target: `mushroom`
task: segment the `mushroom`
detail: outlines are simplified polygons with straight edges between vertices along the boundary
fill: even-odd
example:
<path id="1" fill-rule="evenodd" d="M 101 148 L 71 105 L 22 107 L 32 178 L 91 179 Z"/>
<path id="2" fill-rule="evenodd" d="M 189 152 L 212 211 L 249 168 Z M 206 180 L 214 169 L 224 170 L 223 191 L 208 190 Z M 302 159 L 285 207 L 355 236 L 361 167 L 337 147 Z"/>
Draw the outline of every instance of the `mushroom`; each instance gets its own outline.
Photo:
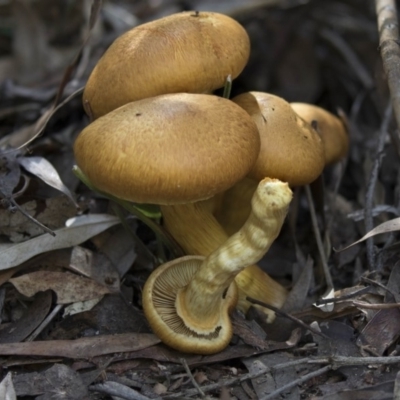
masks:
<path id="1" fill-rule="evenodd" d="M 257 161 L 245 179 L 226 191 L 223 196 L 220 207 L 216 212 L 216 217 L 229 235 L 235 232 L 240 228 L 250 211 L 250 200 L 259 180 L 266 176 L 272 177 L 287 182 L 292 186 L 301 186 L 312 182 L 321 174 L 325 164 L 325 160 L 323 142 L 317 132 L 305 121 L 294 112 L 290 104 L 278 96 L 261 92 L 248 92 L 235 97 L 231 100 L 246 110 L 256 123 L 258 128 L 261 140 L 261 148 Z"/>
<path id="2" fill-rule="evenodd" d="M 292 186 L 301 186 L 315 180 L 322 173 L 325 163 L 323 143 L 320 137 L 314 129 L 294 112 L 290 104 L 278 96 L 261 92 L 248 92 L 235 97 L 231 100 L 241 106 L 256 122 L 261 137 L 261 149 L 257 160 L 248 176 L 257 182 L 267 175 L 287 182 Z"/>
<path id="3" fill-rule="evenodd" d="M 94 121 L 77 138 L 74 148 L 77 164 L 95 188 L 104 192 L 128 201 L 160 204 L 166 228 L 187 253 L 206 256 L 227 240 L 228 236 L 210 211 L 210 201 L 199 201 L 223 192 L 246 175 L 257 158 L 260 144 L 258 131 L 253 121 L 245 111 L 230 101 L 216 96 L 193 94 L 169 94 L 130 103 Z M 264 295 L 260 299 L 278 307 L 282 305 L 286 297 L 286 290 L 256 266 L 249 266 L 237 276 L 240 299 L 245 299 L 250 285 L 261 285 Z M 273 312 L 265 311 L 272 317 Z"/>
<path id="4" fill-rule="evenodd" d="M 304 103 L 291 103 L 291 107 L 299 116 L 312 125 L 321 137 L 324 149 L 325 165 L 329 165 L 337 162 L 345 157 L 348 151 L 349 145 L 349 139 L 346 124 L 338 117 L 324 109 L 315 105 Z"/>
<path id="5" fill-rule="evenodd" d="M 162 95 L 129 103 L 107 114 L 90 124 L 79 134 L 74 145 L 75 157 L 78 165 L 94 187 L 119 198 L 140 203 L 150 203 L 163 205 L 185 203 L 207 199 L 219 192 L 224 191 L 246 175 L 257 157 L 260 143 L 257 127 L 245 111 L 229 100 L 212 95 L 179 93 Z"/>
<path id="6" fill-rule="evenodd" d="M 241 229 L 207 257 L 188 256 L 171 261 L 156 269 L 147 280 L 143 290 L 143 306 L 146 317 L 154 331 L 164 343 L 180 351 L 201 354 L 211 354 L 223 350 L 228 344 L 232 335 L 232 328 L 228 313 L 234 308 L 236 299 L 234 282 L 235 276 L 247 266 L 258 261 L 268 250 L 271 244 L 278 235 L 288 210 L 288 206 L 292 198 L 292 193 L 287 184 L 275 179 L 266 178 L 260 182 L 253 196 L 251 213 Z"/>
<path id="7" fill-rule="evenodd" d="M 83 93 L 83 102 L 86 112 L 94 119 L 99 117 L 129 102 L 162 94 L 183 92 L 196 93 L 208 93 L 223 86 L 229 74 L 233 80 L 237 77 L 246 65 L 250 51 L 250 41 L 245 29 L 237 22 L 231 18 L 219 13 L 190 11 L 174 14 L 136 27 L 128 31 L 115 40 L 100 59 L 90 75 Z"/>

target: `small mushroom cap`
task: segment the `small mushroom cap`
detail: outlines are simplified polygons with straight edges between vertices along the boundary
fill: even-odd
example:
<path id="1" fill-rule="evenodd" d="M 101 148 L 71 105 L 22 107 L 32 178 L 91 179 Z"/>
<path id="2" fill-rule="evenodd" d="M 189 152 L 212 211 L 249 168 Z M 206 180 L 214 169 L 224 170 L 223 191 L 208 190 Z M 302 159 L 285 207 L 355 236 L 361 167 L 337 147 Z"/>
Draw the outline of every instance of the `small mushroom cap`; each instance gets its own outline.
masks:
<path id="1" fill-rule="evenodd" d="M 81 132 L 74 145 L 75 158 L 79 167 L 97 189 L 123 199 L 141 203 L 168 204 L 178 204 L 206 199 L 230 187 L 246 175 L 257 158 L 260 146 L 260 141 L 257 128 L 254 122 L 244 110 L 229 100 L 211 95 L 182 93 L 164 95 L 133 102 L 119 108 L 94 121 Z"/>
<path id="2" fill-rule="evenodd" d="M 211 354 L 221 351 L 228 345 L 232 335 L 232 327 L 229 316 L 237 302 L 237 289 L 234 283 L 229 286 L 218 310 L 209 310 L 211 320 L 215 321 L 213 328 L 208 327 L 204 329 L 199 325 L 200 321 L 193 327 L 191 316 L 187 314 L 183 303 L 177 312 L 176 301 L 177 295 L 180 290 L 189 284 L 195 273 L 206 258 L 199 256 L 185 256 L 167 263 L 157 268 L 150 276 L 143 289 L 143 308 L 147 319 L 154 332 L 164 343 L 177 350 L 184 352 L 202 354 Z"/>
<path id="3" fill-rule="evenodd" d="M 294 112 L 289 103 L 277 96 L 260 92 L 248 92 L 235 97 L 231 100 L 239 105 L 248 112 L 257 125 L 261 139 L 261 148 L 259 156 L 254 166 L 248 176 L 252 179 L 259 181 L 266 176 L 284 181 L 294 186 L 307 184 L 315 180 L 321 173 L 325 163 L 323 145 L 321 138 L 314 129 Z"/>
<path id="4" fill-rule="evenodd" d="M 118 107 L 133 101 L 162 94 L 183 92 L 196 93 L 208 93 L 223 86 L 228 75 L 235 79 L 246 65 L 250 51 L 250 43 L 248 35 L 242 26 L 230 17 L 218 13 L 193 11 L 174 14 L 136 27 L 116 39 L 99 61 L 92 72 L 86 85 L 83 96 L 84 106 L 88 114 L 95 118 L 105 114 Z"/>
<path id="5" fill-rule="evenodd" d="M 312 125 L 316 122 L 315 130 L 321 135 L 324 147 L 325 161 L 326 165 L 332 164 L 343 158 L 347 154 L 349 146 L 349 139 L 346 127 L 342 120 L 333 114 L 322 108 L 314 105 L 303 103 L 291 103 L 291 105 L 294 110 L 299 116 Z"/>

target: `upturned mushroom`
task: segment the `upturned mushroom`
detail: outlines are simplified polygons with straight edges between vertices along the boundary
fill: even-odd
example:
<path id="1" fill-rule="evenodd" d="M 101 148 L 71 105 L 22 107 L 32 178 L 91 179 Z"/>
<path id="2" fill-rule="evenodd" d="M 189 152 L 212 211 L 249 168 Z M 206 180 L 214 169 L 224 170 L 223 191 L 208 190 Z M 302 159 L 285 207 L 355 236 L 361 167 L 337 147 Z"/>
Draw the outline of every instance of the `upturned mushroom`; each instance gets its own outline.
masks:
<path id="1" fill-rule="evenodd" d="M 208 93 L 223 86 L 229 74 L 233 79 L 238 76 L 247 63 L 250 51 L 250 41 L 245 29 L 237 22 L 231 18 L 219 13 L 190 11 L 174 14 L 133 28 L 116 39 L 104 54 L 93 70 L 84 89 L 83 102 L 86 112 L 94 119 L 130 102 L 162 94 L 183 92 L 194 93 Z"/>
<path id="2" fill-rule="evenodd" d="M 261 181 L 252 199 L 252 210 L 246 222 L 241 229 L 207 257 L 189 256 L 174 260 L 156 269 L 147 281 L 143 290 L 143 305 L 146 317 L 154 331 L 163 342 L 176 349 L 185 352 L 204 354 L 211 354 L 223 350 L 228 344 L 232 335 L 232 328 L 228 313 L 235 307 L 236 299 L 234 281 L 236 275 L 247 266 L 256 262 L 265 254 L 279 233 L 292 197 L 292 193 L 288 185 L 278 180 L 267 178 Z"/>

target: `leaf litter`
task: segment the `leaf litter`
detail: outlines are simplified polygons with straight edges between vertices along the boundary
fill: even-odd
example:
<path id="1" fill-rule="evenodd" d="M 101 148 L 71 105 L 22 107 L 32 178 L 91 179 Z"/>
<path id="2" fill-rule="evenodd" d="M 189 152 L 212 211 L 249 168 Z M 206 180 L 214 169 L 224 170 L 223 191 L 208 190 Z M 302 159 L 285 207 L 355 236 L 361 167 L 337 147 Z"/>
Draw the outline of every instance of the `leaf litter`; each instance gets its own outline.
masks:
<path id="1" fill-rule="evenodd" d="M 252 306 L 246 316 L 234 313 L 234 339 L 223 352 L 210 356 L 181 354 L 165 346 L 151 333 L 142 312 L 141 289 L 151 270 L 173 249 L 161 249 L 154 232 L 125 210 L 116 212 L 108 199 L 84 187 L 70 174 L 65 184 L 62 178 L 69 175 L 57 165 L 72 170 L 71 150 L 74 138 L 88 123 L 79 98 L 91 69 L 110 43 L 133 23 L 141 23 L 181 10 L 182 2 L 172 0 L 149 3 L 144 1 L 128 2 L 72 1 L 67 8 L 41 0 L 31 3 L 20 0 L 13 9 L 7 1 L 0 8 L 6 23 L 0 55 L 0 148 L 0 306 L 0 362 L 3 367 L 0 385 L 0 397 L 13 399 L 23 395 L 43 399 L 56 395 L 71 399 L 112 398 L 196 398 L 208 396 L 224 399 L 312 398 L 316 399 L 395 398 L 399 388 L 398 365 L 400 295 L 398 257 L 399 203 L 399 167 L 400 147 L 394 122 L 384 110 L 389 98 L 378 48 L 377 14 L 372 2 L 331 0 L 322 3 L 284 0 L 241 2 L 220 0 L 217 6 L 243 23 L 252 38 L 252 55 L 248 67 L 233 84 L 233 95 L 250 90 L 270 91 L 287 99 L 319 104 L 333 112 L 340 108 L 349 125 L 351 144 L 347 162 L 324 171 L 324 182 L 312 185 L 312 205 L 299 188 L 286 226 L 261 265 L 290 291 L 287 302 L 273 323 L 267 323 L 258 308 Z M 198 10 L 216 8 L 216 2 L 189 0 L 187 7 Z M 65 155 L 66 164 L 48 161 Z M 322 246 L 315 245 L 320 231 Z"/>

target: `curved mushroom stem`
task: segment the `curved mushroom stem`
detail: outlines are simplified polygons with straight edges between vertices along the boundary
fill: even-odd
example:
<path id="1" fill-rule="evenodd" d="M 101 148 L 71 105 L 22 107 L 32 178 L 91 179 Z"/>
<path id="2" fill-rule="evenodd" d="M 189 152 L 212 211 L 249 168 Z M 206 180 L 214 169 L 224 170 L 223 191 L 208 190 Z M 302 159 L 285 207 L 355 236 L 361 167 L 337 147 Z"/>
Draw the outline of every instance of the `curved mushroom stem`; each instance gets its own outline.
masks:
<path id="1" fill-rule="evenodd" d="M 191 304 L 192 315 L 207 315 L 206 320 L 210 318 L 209 311 L 221 298 L 224 292 L 239 273 L 238 285 L 239 293 L 244 286 L 248 293 L 241 293 L 243 304 L 245 295 L 255 296 L 252 286 L 242 284 L 253 280 L 252 275 L 255 270 L 259 270 L 263 276 L 262 290 L 257 291 L 256 297 L 273 304 L 281 306 L 286 296 L 286 290 L 256 266 L 251 265 L 258 260 L 266 253 L 278 234 L 283 223 L 292 194 L 287 184 L 277 180 L 267 178 L 260 183 L 252 201 L 252 211 L 247 221 L 239 231 L 229 238 L 226 233 L 207 209 L 207 205 L 201 202 L 179 206 L 179 219 L 172 219 L 173 213 L 175 207 L 161 207 L 168 230 L 176 230 L 172 234 L 185 250 L 189 250 L 195 254 L 209 254 L 204 264 L 190 284 L 181 294 L 185 299 L 185 304 Z M 180 220 L 181 215 L 190 218 L 192 229 L 196 236 L 195 240 L 191 237 L 187 227 L 189 222 Z M 248 271 L 246 266 L 252 266 Z M 215 250 L 219 243 L 219 249 Z M 182 297 L 178 302 L 183 301 Z"/>
<path id="2" fill-rule="evenodd" d="M 252 209 L 249 217 L 241 229 L 233 235 L 222 245 L 205 259 L 189 284 L 179 293 L 180 301 L 184 301 L 189 314 L 202 321 L 208 317 L 211 309 L 216 309 L 227 288 L 244 268 L 260 260 L 269 249 L 271 245 L 278 235 L 286 216 L 289 204 L 292 198 L 292 193 L 287 183 L 274 179 L 267 178 L 260 182 L 252 199 Z"/>
<path id="3" fill-rule="evenodd" d="M 165 227 L 187 254 L 207 256 L 217 248 L 228 240 L 229 236 L 218 221 L 213 215 L 213 210 L 218 209 L 219 197 L 208 200 L 186 204 L 166 206 L 161 206 Z M 271 278 L 256 265 L 250 265 L 239 273 L 235 280 L 239 290 L 239 295 L 238 308 L 245 313 L 251 305 L 246 299 L 247 295 L 279 308 L 282 306 L 286 298 L 287 292 L 282 286 Z M 266 314 L 268 320 L 272 320 L 274 316 L 273 312 L 261 307 L 257 307 Z M 258 184 L 255 184 L 250 197 L 252 196 Z"/>
<path id="4" fill-rule="evenodd" d="M 250 214 L 251 210 L 251 200 L 253 195 L 257 188 L 257 181 L 246 177 L 237 183 L 221 195 L 220 203 L 220 207 L 216 210 L 214 214 L 216 218 L 228 235 L 231 235 L 238 231 Z"/>

